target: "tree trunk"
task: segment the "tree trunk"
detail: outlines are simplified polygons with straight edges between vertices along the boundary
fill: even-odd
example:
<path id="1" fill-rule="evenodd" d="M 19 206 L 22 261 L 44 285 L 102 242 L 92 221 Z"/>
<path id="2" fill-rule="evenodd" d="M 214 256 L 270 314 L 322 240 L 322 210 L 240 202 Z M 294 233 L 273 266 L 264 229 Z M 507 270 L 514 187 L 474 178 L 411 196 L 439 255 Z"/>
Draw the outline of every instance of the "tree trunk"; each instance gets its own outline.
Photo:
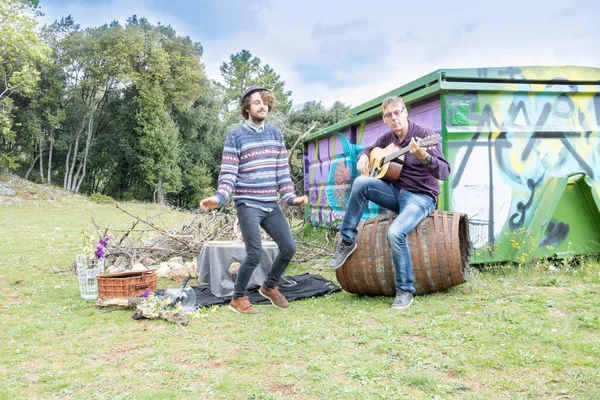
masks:
<path id="1" fill-rule="evenodd" d="M 78 184 L 78 177 L 81 172 L 83 168 L 83 160 L 80 160 L 77 171 L 76 172 L 73 179 L 72 186 L 73 190 L 71 190 L 72 192 L 77 193 L 79 188 Z"/>
<path id="2" fill-rule="evenodd" d="M 38 143 L 39 147 L 39 153 L 40 157 L 39 164 L 39 169 L 40 179 L 42 184 L 45 183 L 44 175 L 43 160 L 43 142 L 41 138 L 40 139 Z"/>
<path id="3" fill-rule="evenodd" d="M 165 204 L 165 200 L 163 186 L 163 182 L 162 175 L 159 174 L 158 177 L 157 197 L 157 201 L 160 205 L 164 205 Z"/>
<path id="4" fill-rule="evenodd" d="M 65 190 L 69 190 L 67 189 L 68 173 L 68 168 L 70 161 L 70 157 L 72 148 L 72 144 L 70 140 L 69 142 L 68 151 L 67 153 L 65 167 L 64 180 L 63 187 Z"/>
<path id="5" fill-rule="evenodd" d="M 67 186 L 66 188 L 68 191 L 72 191 L 73 183 L 73 177 L 75 165 L 77 161 L 78 149 L 81 132 L 77 132 L 75 137 L 75 141 L 73 144 L 73 151 L 71 157 L 72 157 L 71 164 L 72 165 L 68 166 Z"/>
<path id="6" fill-rule="evenodd" d="M 83 159 L 80 163 L 80 166 L 76 175 L 75 183 L 76 185 L 75 193 L 79 193 L 80 186 L 86 174 L 86 167 L 89 150 L 91 143 L 93 128 L 94 109 L 95 110 L 93 103 L 92 106 L 88 126 L 88 132 L 86 140 L 86 145 Z M 77 181 L 77 176 L 78 176 L 81 171 L 81 177 Z"/>
<path id="7" fill-rule="evenodd" d="M 51 168 L 52 162 L 53 148 L 54 140 L 52 135 L 51 133 L 49 140 L 49 152 L 48 159 L 47 178 L 47 183 L 51 185 Z"/>
<path id="8" fill-rule="evenodd" d="M 24 179 L 28 180 L 29 176 L 33 169 L 35 165 L 35 164 L 40 156 L 39 153 L 33 160 L 26 173 L 24 177 Z"/>
<path id="9" fill-rule="evenodd" d="M 112 175 L 108 180 L 103 187 L 103 188 L 101 192 L 102 194 L 106 194 L 108 189 L 112 183 Z M 99 188 L 99 183 L 98 186 Z M 114 197 L 114 194 L 113 195 Z"/>
<path id="10" fill-rule="evenodd" d="M 77 160 L 79 141 L 82 133 L 85 128 L 85 121 L 87 114 L 87 112 L 83 117 L 77 129 L 75 136 L 75 141 L 73 145 L 72 159 L 70 167 L 67 164 L 68 172 L 66 189 L 72 192 L 75 185 L 74 180 L 74 171 Z"/>

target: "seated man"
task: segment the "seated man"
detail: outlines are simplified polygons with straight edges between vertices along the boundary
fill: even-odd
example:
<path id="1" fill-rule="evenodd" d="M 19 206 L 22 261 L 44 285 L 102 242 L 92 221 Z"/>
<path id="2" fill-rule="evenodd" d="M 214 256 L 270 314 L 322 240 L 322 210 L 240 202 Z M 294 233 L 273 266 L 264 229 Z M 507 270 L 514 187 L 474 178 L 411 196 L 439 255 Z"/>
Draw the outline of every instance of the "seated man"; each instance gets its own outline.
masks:
<path id="1" fill-rule="evenodd" d="M 330 264 L 331 268 L 337 269 L 343 265 L 347 259 L 357 248 L 355 238 L 362 213 L 369 200 L 398 214 L 390 226 L 387 235 L 387 239 L 390 246 L 395 271 L 396 287 L 396 296 L 391 308 L 398 309 L 406 309 L 413 304 L 414 282 L 409 249 L 406 240 L 407 235 L 425 218 L 435 209 L 440 189 L 439 181 L 447 178 L 450 173 L 450 166 L 443 156 L 439 142 L 428 150 L 419 146 L 417 141 L 434 133 L 430 129 L 419 125 L 409 120 L 406 107 L 401 97 L 388 97 L 383 102 L 381 108 L 384 121 L 390 129 L 377 139 L 374 144 L 365 148 L 358 159 L 357 168 L 361 173 L 366 173 L 369 166 L 369 156 L 372 150 L 377 147 L 383 149 L 392 143 L 401 147 L 409 146 L 410 154 L 406 154 L 401 172 L 397 180 L 389 183 L 377 178 L 359 176 L 353 184 L 347 209 L 340 228 L 341 241 L 337 246 Z"/>

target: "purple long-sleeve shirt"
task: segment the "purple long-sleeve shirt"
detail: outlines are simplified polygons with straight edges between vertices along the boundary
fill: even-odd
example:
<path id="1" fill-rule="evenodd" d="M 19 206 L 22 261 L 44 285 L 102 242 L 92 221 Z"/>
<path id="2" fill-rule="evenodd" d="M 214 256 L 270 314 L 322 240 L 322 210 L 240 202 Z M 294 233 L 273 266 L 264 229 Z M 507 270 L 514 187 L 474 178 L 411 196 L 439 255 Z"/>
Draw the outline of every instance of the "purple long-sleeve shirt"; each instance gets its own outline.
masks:
<path id="1" fill-rule="evenodd" d="M 450 167 L 443 155 L 441 148 L 441 143 L 438 144 L 425 150 L 432 156 L 432 162 L 427 165 L 423 165 L 420 160 L 409 152 L 406 153 L 403 166 L 398 180 L 392 183 L 397 187 L 405 189 L 413 193 L 425 194 L 433 198 L 437 202 L 437 198 L 440 192 L 440 187 L 439 180 L 444 180 L 450 175 Z M 417 140 L 434 134 L 432 130 L 417 124 L 409 120 L 409 130 L 401 142 L 395 133 L 391 129 L 381 136 L 371 145 L 365 148 L 361 153 L 368 156 L 374 147 L 385 148 L 391 143 L 401 147 L 408 146 L 413 137 Z"/>

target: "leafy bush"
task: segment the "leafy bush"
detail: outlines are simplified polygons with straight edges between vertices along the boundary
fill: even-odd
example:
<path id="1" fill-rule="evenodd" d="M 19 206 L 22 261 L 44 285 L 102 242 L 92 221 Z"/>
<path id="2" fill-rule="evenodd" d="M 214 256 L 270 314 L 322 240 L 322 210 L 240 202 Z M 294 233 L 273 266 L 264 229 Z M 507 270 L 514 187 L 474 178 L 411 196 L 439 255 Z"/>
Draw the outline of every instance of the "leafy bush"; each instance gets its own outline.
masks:
<path id="1" fill-rule="evenodd" d="M 94 193 L 89 196 L 89 200 L 100 204 L 106 204 L 113 203 L 114 199 L 112 197 L 99 193 Z"/>

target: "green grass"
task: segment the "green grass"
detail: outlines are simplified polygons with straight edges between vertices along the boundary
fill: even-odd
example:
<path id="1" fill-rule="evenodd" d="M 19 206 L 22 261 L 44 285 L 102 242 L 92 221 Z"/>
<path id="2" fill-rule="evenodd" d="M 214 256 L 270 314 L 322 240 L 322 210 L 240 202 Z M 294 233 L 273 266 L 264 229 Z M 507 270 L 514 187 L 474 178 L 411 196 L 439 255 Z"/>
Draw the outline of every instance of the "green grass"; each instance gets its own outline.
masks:
<path id="1" fill-rule="evenodd" d="M 112 205 L 92 202 L 85 198 L 33 186 L 19 189 L 20 202 L 0 204 L 0 398 L 147 399 L 392 399 L 407 398 L 452 399 L 600 398 L 600 267 L 596 259 L 585 259 L 576 267 L 563 267 L 551 273 L 545 264 L 525 268 L 498 266 L 483 271 L 473 270 L 468 283 L 437 294 L 417 297 L 412 309 L 405 311 L 390 310 L 391 298 L 357 296 L 345 292 L 293 302 L 287 311 L 268 306 L 257 306 L 262 313 L 257 316 L 240 316 L 223 307 L 203 309 L 194 314 L 187 328 L 161 321 L 133 320 L 131 309 L 107 312 L 80 298 L 76 276 L 51 271 L 70 267 L 81 246 L 80 231 L 91 228 L 90 217 L 106 227 L 129 226 L 132 222 Z M 156 216 L 164 228 L 176 228 L 189 216 L 153 205 L 125 204 L 126 208 L 139 216 Z M 329 260 L 317 259 L 301 265 L 293 264 L 287 274 L 313 272 L 335 280 L 334 272 L 318 268 Z M 325 238 L 322 230 L 307 229 L 305 235 Z M 159 287 L 169 287 L 173 282 L 159 281 Z"/>

